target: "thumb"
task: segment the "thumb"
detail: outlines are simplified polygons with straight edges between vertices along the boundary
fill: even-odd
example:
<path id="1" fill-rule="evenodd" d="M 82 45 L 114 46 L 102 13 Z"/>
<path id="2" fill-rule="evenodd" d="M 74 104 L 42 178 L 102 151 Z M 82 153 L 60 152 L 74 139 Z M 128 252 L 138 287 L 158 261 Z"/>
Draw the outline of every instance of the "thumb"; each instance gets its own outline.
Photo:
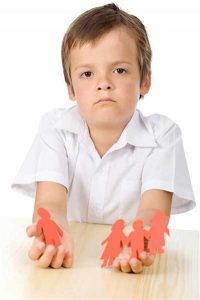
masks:
<path id="1" fill-rule="evenodd" d="M 30 225 L 26 228 L 26 232 L 28 237 L 37 236 L 38 235 L 37 232 L 37 223 L 36 222 Z"/>

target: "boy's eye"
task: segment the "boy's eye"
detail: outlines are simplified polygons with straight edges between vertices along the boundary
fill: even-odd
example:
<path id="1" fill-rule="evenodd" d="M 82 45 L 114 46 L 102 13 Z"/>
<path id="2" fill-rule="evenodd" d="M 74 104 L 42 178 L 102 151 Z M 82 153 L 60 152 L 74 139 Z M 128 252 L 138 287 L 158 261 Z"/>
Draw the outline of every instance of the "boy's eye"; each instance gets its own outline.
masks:
<path id="1" fill-rule="evenodd" d="M 84 73 L 86 77 L 89 78 L 91 74 L 91 72 L 89 71 L 85 71 L 85 72 L 81 74 L 81 78 L 83 74 L 84 76 Z M 118 74 L 122 74 L 124 71 L 126 74 L 127 71 L 123 68 L 117 68 L 116 70 L 120 71 L 118 73 Z"/>
<path id="2" fill-rule="evenodd" d="M 126 74 L 126 70 L 123 68 L 118 68 L 115 70 L 119 70 L 121 71 L 117 73 L 121 74 L 125 71 Z"/>
<path id="3" fill-rule="evenodd" d="M 81 74 L 81 78 L 83 74 L 87 74 L 86 76 L 86 77 L 90 77 L 91 76 L 87 76 L 88 74 L 92 74 L 91 73 L 90 71 L 87 71 Z"/>

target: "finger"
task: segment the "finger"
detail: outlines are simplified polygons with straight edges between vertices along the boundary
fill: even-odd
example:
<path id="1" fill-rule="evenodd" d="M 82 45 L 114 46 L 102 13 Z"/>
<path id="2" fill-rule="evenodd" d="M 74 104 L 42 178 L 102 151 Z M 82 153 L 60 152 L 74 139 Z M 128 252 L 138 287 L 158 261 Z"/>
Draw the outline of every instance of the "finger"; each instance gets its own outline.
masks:
<path id="1" fill-rule="evenodd" d="M 44 268 L 48 268 L 46 267 L 50 266 L 52 260 L 54 255 L 56 254 L 56 250 L 55 246 L 51 245 L 48 245 L 45 250 L 42 256 L 38 259 L 37 264 L 39 267 Z"/>
<path id="2" fill-rule="evenodd" d="M 65 250 L 63 245 L 59 245 L 57 249 L 57 253 L 56 254 L 53 258 L 51 264 L 52 267 L 55 268 L 60 268 L 62 265 L 64 257 L 64 250 Z"/>
<path id="3" fill-rule="evenodd" d="M 131 258 L 129 261 L 130 266 L 132 270 L 134 273 L 138 273 L 142 272 L 143 268 L 142 263 L 138 260 L 135 258 Z"/>
<path id="4" fill-rule="evenodd" d="M 68 268 L 70 268 L 72 266 L 74 258 L 73 254 L 74 252 L 74 243 L 70 236 L 68 236 L 66 242 L 64 257 L 63 263 L 63 267 Z"/>
<path id="5" fill-rule="evenodd" d="M 27 236 L 30 237 L 35 236 L 37 232 L 37 230 L 36 223 L 32 223 L 34 224 L 29 225 L 26 229 Z"/>
<path id="6" fill-rule="evenodd" d="M 32 245 L 28 253 L 29 258 L 33 260 L 37 260 L 41 255 L 44 251 L 45 247 L 45 243 L 41 240 L 43 239 L 35 238 L 33 241 Z"/>
<path id="7" fill-rule="evenodd" d="M 131 272 L 131 268 L 127 259 L 122 259 L 120 262 L 121 271 L 127 273 Z"/>
<path id="8" fill-rule="evenodd" d="M 124 245 L 123 250 L 121 253 L 122 255 L 126 255 L 130 257 L 131 253 L 131 248 L 129 246 L 125 246 Z"/>
<path id="9" fill-rule="evenodd" d="M 154 260 L 154 256 L 150 256 L 147 252 L 143 251 L 142 253 L 141 251 L 139 258 L 140 256 L 141 262 L 144 264 L 142 265 L 148 266 L 152 265 Z"/>
<path id="10" fill-rule="evenodd" d="M 130 258 L 130 254 L 125 252 L 123 252 L 119 254 L 118 257 L 120 260 L 125 259 L 129 260 L 128 259 Z"/>
<path id="11" fill-rule="evenodd" d="M 118 257 L 114 259 L 113 264 L 114 265 L 112 265 L 114 269 L 119 270 L 121 269 L 120 264 L 120 260 Z"/>
<path id="12" fill-rule="evenodd" d="M 63 265 L 62 263 L 63 267 L 68 268 L 70 268 L 72 266 L 73 262 L 73 256 L 72 252 L 68 251 L 66 251 L 64 255 Z"/>

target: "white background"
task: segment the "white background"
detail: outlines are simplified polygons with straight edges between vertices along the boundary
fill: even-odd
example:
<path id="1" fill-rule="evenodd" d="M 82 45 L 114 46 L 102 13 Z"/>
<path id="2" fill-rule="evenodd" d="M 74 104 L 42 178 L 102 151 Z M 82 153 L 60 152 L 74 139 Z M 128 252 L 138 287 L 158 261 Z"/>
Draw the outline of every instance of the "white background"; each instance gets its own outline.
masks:
<path id="1" fill-rule="evenodd" d="M 69 101 L 62 71 L 61 56 L 61 43 L 64 34 L 71 22 L 80 14 L 93 7 L 109 3 L 109 1 L 52 1 L 48 0 L 21 1 L 23 0 L 14 1 L 0 1 L 0 90 L 1 112 L 0 122 L 1 146 L 0 164 L 1 168 L 1 203 L 0 216 L 21 216 L 32 217 L 34 199 L 22 195 L 11 190 L 10 186 L 24 159 L 36 133 L 41 116 L 48 110 L 58 107 L 67 107 L 75 104 Z M 199 94 L 200 46 L 200 1 L 171 0 L 165 1 L 152 0 L 124 1 L 114 1 L 120 8 L 140 18 L 146 27 L 153 52 L 152 71 L 152 86 L 148 95 L 139 103 L 138 108 L 146 115 L 154 113 L 160 113 L 166 115 L 176 122 L 181 127 L 185 151 L 197 205 L 195 209 L 179 215 L 171 216 L 170 228 L 195 229 L 200 229 L 200 217 L 199 200 L 200 196 L 199 183 L 200 150 L 199 145 L 199 106 L 200 98 Z"/>

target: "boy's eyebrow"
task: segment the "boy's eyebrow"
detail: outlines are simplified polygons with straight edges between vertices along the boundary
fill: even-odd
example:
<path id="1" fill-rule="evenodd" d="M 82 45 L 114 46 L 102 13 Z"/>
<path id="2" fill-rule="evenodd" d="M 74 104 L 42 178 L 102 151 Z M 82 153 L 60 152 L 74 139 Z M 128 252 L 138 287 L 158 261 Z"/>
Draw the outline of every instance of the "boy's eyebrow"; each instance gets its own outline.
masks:
<path id="1" fill-rule="evenodd" d="M 131 66 L 131 63 L 127 61 L 118 61 L 120 60 L 113 62 L 112 61 L 111 66 L 118 64 L 125 63 L 126 64 L 130 64 Z M 76 66 L 74 70 L 77 70 L 78 68 L 85 67 L 91 67 L 94 65 L 90 64 L 81 64 L 77 66 Z"/>

